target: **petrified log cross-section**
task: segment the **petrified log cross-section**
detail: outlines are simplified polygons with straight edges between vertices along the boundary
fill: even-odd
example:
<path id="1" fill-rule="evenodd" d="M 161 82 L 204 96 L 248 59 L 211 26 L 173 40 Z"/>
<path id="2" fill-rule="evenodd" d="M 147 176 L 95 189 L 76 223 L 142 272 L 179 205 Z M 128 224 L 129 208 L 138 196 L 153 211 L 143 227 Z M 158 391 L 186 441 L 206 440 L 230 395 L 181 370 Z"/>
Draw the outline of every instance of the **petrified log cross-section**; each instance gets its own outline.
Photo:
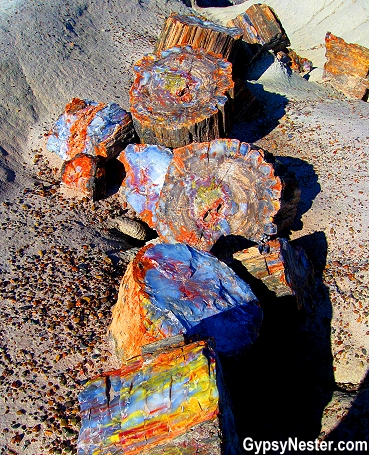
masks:
<path id="1" fill-rule="evenodd" d="M 188 338 L 203 339 L 214 338 L 218 352 L 226 355 L 237 353 L 250 346 L 257 337 L 262 317 L 262 313 L 255 296 L 246 282 L 242 280 L 227 266 L 211 254 L 183 244 L 149 244 L 141 249 L 134 260 L 129 265 L 122 280 L 109 331 L 115 341 L 117 356 L 126 360 L 141 353 L 141 347 L 159 340 L 182 334 Z"/>
<path id="2" fill-rule="evenodd" d="M 130 91 L 131 111 L 135 127 L 141 143 L 162 145 L 168 147 L 178 147 L 194 142 L 200 142 L 228 136 L 230 129 L 233 93 L 232 64 L 212 53 L 186 45 L 169 49 L 157 54 L 148 54 L 135 64 L 134 69 L 137 75 Z"/>
<path id="3" fill-rule="evenodd" d="M 155 47 L 155 53 L 173 47 L 188 44 L 195 48 L 203 48 L 204 50 L 212 52 L 233 63 L 241 40 L 243 35 L 242 29 L 235 27 L 225 27 L 194 15 L 180 15 L 176 13 L 172 13 L 167 19 L 163 27 L 159 38 Z"/>
<path id="4" fill-rule="evenodd" d="M 193 144 L 173 150 L 173 159 L 169 167 L 156 210 L 157 224 L 156 229 L 160 237 L 168 242 L 182 242 L 208 251 L 222 235 L 239 235 L 256 242 L 262 242 L 266 237 L 277 234 L 277 226 L 273 221 L 281 206 L 282 183 L 281 178 L 275 175 L 273 164 L 264 151 L 252 148 L 250 144 L 231 139 L 220 139 L 209 142 Z M 293 222 L 288 218 L 286 222 Z"/>

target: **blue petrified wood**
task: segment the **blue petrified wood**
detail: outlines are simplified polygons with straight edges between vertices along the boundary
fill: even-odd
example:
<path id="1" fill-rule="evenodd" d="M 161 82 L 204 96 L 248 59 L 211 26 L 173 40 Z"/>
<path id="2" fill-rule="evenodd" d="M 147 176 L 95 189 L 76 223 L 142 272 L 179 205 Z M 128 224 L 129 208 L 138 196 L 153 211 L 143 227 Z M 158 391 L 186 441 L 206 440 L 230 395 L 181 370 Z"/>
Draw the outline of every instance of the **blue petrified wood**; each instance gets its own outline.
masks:
<path id="1" fill-rule="evenodd" d="M 121 369 L 104 374 L 89 381 L 79 396 L 82 422 L 78 443 L 78 455 L 147 454 L 154 448 L 160 453 L 184 455 L 204 454 L 221 455 L 237 455 L 239 447 L 228 397 L 223 384 L 220 365 L 215 351 L 209 343 L 202 341 L 159 352 L 152 356 L 140 357 L 131 360 Z M 217 419 L 221 412 L 221 422 Z"/>
<path id="2" fill-rule="evenodd" d="M 155 227 L 156 223 L 156 207 L 164 182 L 168 167 L 172 159 L 172 153 L 170 149 L 156 145 L 130 144 L 118 155 L 117 159 L 124 165 L 125 177 L 121 189 L 127 201 L 135 211 L 139 217 L 151 227 Z"/>
<path id="3" fill-rule="evenodd" d="M 187 245 L 186 244 L 150 244 L 142 248 L 128 267 L 122 281 L 117 302 L 113 309 L 113 318 L 109 330 L 115 341 L 118 355 L 127 360 L 139 354 L 142 346 L 164 338 L 180 334 L 184 334 L 189 339 L 201 339 L 214 338 L 218 352 L 227 355 L 235 354 L 250 346 L 256 338 L 262 321 L 262 311 L 248 284 L 242 280 L 227 266 L 212 255 Z"/>
<path id="4" fill-rule="evenodd" d="M 131 115 L 115 103 L 99 103 L 89 100 L 83 100 L 78 98 L 74 98 L 66 105 L 64 113 L 59 116 L 48 137 L 46 146 L 48 150 L 57 154 L 64 160 L 68 160 L 81 153 L 110 159 L 117 155 L 128 143 L 133 142 L 135 135 Z"/>

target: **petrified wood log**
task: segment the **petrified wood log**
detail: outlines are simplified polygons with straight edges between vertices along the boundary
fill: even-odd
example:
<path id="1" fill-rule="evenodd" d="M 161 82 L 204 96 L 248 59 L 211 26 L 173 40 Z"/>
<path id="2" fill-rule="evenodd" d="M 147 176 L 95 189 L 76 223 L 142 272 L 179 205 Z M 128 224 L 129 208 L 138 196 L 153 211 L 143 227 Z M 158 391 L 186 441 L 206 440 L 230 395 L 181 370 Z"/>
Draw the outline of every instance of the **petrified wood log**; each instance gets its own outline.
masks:
<path id="1" fill-rule="evenodd" d="M 289 46 L 290 42 L 277 16 L 271 8 L 265 4 L 254 4 L 249 7 L 246 12 L 229 21 L 227 25 L 231 27 L 237 27 L 243 29 L 243 39 L 251 56 L 255 56 L 262 51 L 271 49 L 276 52 Z"/>
<path id="2" fill-rule="evenodd" d="M 149 357 L 133 359 L 121 369 L 104 374 L 89 381 L 79 396 L 82 421 L 78 442 L 78 455 L 137 454 L 189 454 L 235 455 L 239 453 L 238 439 L 234 429 L 234 422 L 229 403 L 229 399 L 224 386 L 220 364 L 216 353 L 211 344 L 202 341 L 193 343 Z"/>
<path id="3" fill-rule="evenodd" d="M 61 173 L 61 180 L 63 185 L 70 189 L 86 195 L 94 200 L 104 197 L 106 192 L 106 174 L 104 165 L 105 161 L 98 156 L 92 156 L 82 153 L 75 155 L 72 159 L 63 162 Z"/>
<path id="4" fill-rule="evenodd" d="M 227 136 L 230 129 L 233 93 L 232 64 L 212 53 L 186 45 L 163 51 L 159 54 L 148 54 L 135 64 L 134 69 L 137 76 L 130 90 L 131 111 L 135 127 L 141 143 L 152 144 L 157 144 L 169 147 L 179 147 L 190 143 L 194 141 L 199 142 Z"/>
<path id="5" fill-rule="evenodd" d="M 218 352 L 227 355 L 234 354 L 250 346 L 257 337 L 262 318 L 262 313 L 258 303 L 249 286 L 228 267 L 212 255 L 183 244 L 149 244 L 141 249 L 134 260 L 129 265 L 122 280 L 116 305 L 113 308 L 113 316 L 109 331 L 114 340 L 118 357 L 126 360 L 140 354 L 142 346 L 166 338 L 183 333 L 187 339 L 201 339 L 214 338 Z"/>
<path id="6" fill-rule="evenodd" d="M 181 15 L 173 13 L 167 18 L 155 47 L 155 52 L 157 53 L 169 48 L 188 44 L 195 48 L 201 48 L 219 55 L 228 61 L 233 62 L 243 34 L 242 29 L 235 27 L 225 27 L 214 23 L 194 15 Z"/>
<path id="7" fill-rule="evenodd" d="M 156 211 L 157 222 L 156 229 L 160 237 L 168 242 L 182 242 L 209 251 L 221 236 L 230 234 L 243 236 L 252 241 L 260 242 L 269 236 L 277 234 L 277 226 L 274 219 L 281 207 L 282 179 L 274 174 L 274 166 L 266 152 L 254 148 L 249 144 L 232 139 L 219 139 L 211 142 L 190 144 L 191 145 L 173 150 L 174 156 L 168 170 Z M 288 214 L 287 222 L 293 222 Z"/>
<path id="8" fill-rule="evenodd" d="M 115 103 L 97 103 L 93 101 L 74 98 L 67 105 L 64 112 L 57 120 L 49 134 L 46 146 L 48 150 L 57 154 L 64 160 L 72 158 L 78 154 L 84 153 L 93 156 L 101 156 L 108 160 L 114 157 L 129 143 L 134 141 L 136 136 L 133 127 L 131 115 L 121 108 Z"/>
<path id="9" fill-rule="evenodd" d="M 295 295 L 298 307 L 304 309 L 310 313 L 314 307 L 314 298 L 315 290 L 314 271 L 311 263 L 302 248 L 292 248 L 287 239 L 282 238 L 273 240 L 268 242 L 261 253 L 259 248 L 254 246 L 238 252 L 233 255 L 234 259 L 240 261 L 250 274 L 259 279 L 267 286 L 267 288 L 275 293 L 277 297 L 288 296 Z"/>
<path id="10" fill-rule="evenodd" d="M 335 36 L 329 32 L 325 35 L 326 57 L 326 62 L 324 66 L 324 70 L 323 79 L 329 83 L 338 90 L 342 92 L 347 96 L 354 98 L 362 99 L 368 101 L 369 85 L 368 75 L 369 73 L 369 49 L 356 44 L 348 44 L 341 38 Z"/>
<path id="11" fill-rule="evenodd" d="M 170 149 L 156 145 L 130 144 L 118 155 L 117 159 L 124 165 L 125 177 L 122 183 L 121 191 L 125 196 L 127 201 L 135 211 L 139 217 L 151 227 L 155 227 L 156 223 L 156 207 L 162 188 L 167 171 L 173 155 Z"/>

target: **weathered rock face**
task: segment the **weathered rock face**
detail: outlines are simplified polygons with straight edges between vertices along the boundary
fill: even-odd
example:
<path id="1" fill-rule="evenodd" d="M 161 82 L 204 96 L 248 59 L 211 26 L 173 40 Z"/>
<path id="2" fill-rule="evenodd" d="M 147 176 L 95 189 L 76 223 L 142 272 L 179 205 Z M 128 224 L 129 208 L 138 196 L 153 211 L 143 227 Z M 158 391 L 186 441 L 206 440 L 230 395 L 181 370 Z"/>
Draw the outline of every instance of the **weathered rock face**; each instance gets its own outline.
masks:
<path id="1" fill-rule="evenodd" d="M 242 36 L 242 29 L 234 27 L 224 27 L 202 18 L 192 15 L 181 15 L 173 13 L 167 18 L 155 47 L 155 52 L 161 52 L 162 50 L 177 46 L 188 44 L 195 48 L 202 48 L 213 53 L 218 54 L 228 61 L 233 62 Z"/>
<path id="2" fill-rule="evenodd" d="M 105 195 L 106 187 L 106 174 L 103 160 L 98 156 L 93 156 L 82 153 L 79 153 L 72 158 L 64 162 L 61 171 L 61 180 L 64 185 L 70 189 L 86 195 L 92 199 L 95 200 Z"/>
<path id="3" fill-rule="evenodd" d="M 117 158 L 124 166 L 125 173 L 125 177 L 121 187 L 121 191 L 125 196 L 127 201 L 132 207 L 140 218 L 151 227 L 156 227 L 156 206 L 159 199 L 167 171 L 173 155 L 170 149 L 160 146 L 154 145 L 130 144 L 121 152 Z"/>
<path id="4" fill-rule="evenodd" d="M 90 381 L 79 395 L 82 419 L 82 424 L 78 444 L 78 455 L 122 453 L 130 455 L 156 453 L 176 453 L 184 455 L 204 453 L 237 455 L 238 451 L 233 419 L 229 411 L 229 404 L 222 380 L 220 365 L 215 350 L 207 342 L 196 342 L 174 349 L 160 352 L 153 356 L 139 357 L 128 362 L 122 369 L 105 374 Z M 218 420 L 218 413 L 222 413 L 222 420 Z"/>
<path id="5" fill-rule="evenodd" d="M 327 81 L 337 89 L 342 92 L 347 96 L 360 99 L 367 101 L 369 92 L 369 49 L 359 45 L 346 43 L 343 39 L 335 36 L 329 32 L 325 35 L 326 57 L 327 60 L 324 66 L 323 80 Z"/>
<path id="6" fill-rule="evenodd" d="M 233 96 L 232 64 L 212 53 L 186 45 L 169 49 L 158 54 L 148 54 L 134 65 L 136 77 L 130 91 L 130 99 L 132 115 L 135 127 L 141 143 L 152 144 L 158 144 L 168 147 L 179 147 L 195 141 L 199 142 L 227 136 L 230 130 L 231 114 L 232 108 L 230 100 Z"/>
<path id="7" fill-rule="evenodd" d="M 128 143 L 133 141 L 135 137 L 131 115 L 121 108 L 115 103 L 106 104 L 77 98 L 73 98 L 67 105 L 64 112 L 57 120 L 49 135 L 46 146 L 48 150 L 57 154 L 64 160 L 72 158 L 78 154 L 84 153 L 93 156 L 100 156 L 107 159 L 110 159 L 117 155 Z"/>
<path id="8" fill-rule="evenodd" d="M 272 9 L 268 6 L 264 4 L 254 4 L 247 9 L 245 13 L 238 16 L 227 23 L 228 26 L 241 28 L 243 32 L 243 39 L 246 44 L 251 56 L 257 54 L 262 50 L 272 49 L 276 51 L 286 48 L 290 43 L 288 38 L 278 18 Z"/>
<path id="9" fill-rule="evenodd" d="M 136 257 L 128 267 L 121 284 L 117 303 L 113 309 L 113 317 L 109 330 L 115 342 L 118 356 L 128 360 L 141 352 L 141 347 L 158 340 L 181 334 L 189 338 L 214 338 L 218 353 L 233 354 L 250 346 L 257 337 L 262 318 L 262 312 L 250 287 L 229 268 L 212 255 L 183 244 L 150 244 L 140 250 Z"/>

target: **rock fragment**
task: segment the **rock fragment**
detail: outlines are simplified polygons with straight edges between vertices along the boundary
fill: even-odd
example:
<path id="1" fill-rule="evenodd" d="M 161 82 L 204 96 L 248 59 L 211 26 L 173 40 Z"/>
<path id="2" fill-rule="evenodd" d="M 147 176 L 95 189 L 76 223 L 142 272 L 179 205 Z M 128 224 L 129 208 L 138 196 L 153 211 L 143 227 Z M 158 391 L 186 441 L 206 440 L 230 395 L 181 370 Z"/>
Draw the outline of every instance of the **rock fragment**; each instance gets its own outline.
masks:
<path id="1" fill-rule="evenodd" d="M 249 57 L 251 58 L 257 55 L 262 51 L 267 50 L 272 50 L 275 52 L 284 49 L 290 45 L 287 35 L 282 26 L 282 25 L 274 11 L 267 4 L 253 4 L 244 13 L 229 21 L 227 25 L 231 27 L 237 27 L 243 29 L 243 40 L 249 53 Z"/>
<path id="2" fill-rule="evenodd" d="M 140 354 L 142 346 L 170 337 L 183 334 L 187 339 L 201 339 L 214 338 L 218 352 L 226 355 L 238 353 L 250 346 L 257 337 L 262 318 L 262 313 L 258 303 L 249 286 L 228 267 L 210 254 L 180 243 L 172 245 L 168 244 L 147 245 L 140 250 L 133 261 L 129 265 L 122 280 L 117 302 L 113 309 L 113 316 L 109 331 L 114 340 L 118 357 L 126 360 Z"/>
<path id="3" fill-rule="evenodd" d="M 369 49 L 359 45 L 346 43 L 342 38 L 337 37 L 328 31 L 325 37 L 326 55 L 326 62 L 324 66 L 323 80 L 328 82 L 334 87 L 349 97 L 356 98 L 368 101 L 369 87 Z"/>
<path id="4" fill-rule="evenodd" d="M 100 156 L 108 160 L 114 157 L 129 143 L 134 141 L 135 135 L 132 122 L 131 115 L 120 107 L 115 103 L 99 103 L 89 100 L 84 100 L 77 98 L 73 98 L 66 106 L 63 114 L 58 118 L 49 134 L 46 146 L 48 150 L 55 153 L 65 160 L 70 159 L 78 154 L 82 153 L 94 156 Z"/>
<path id="5" fill-rule="evenodd" d="M 159 38 L 155 47 L 155 52 L 159 53 L 163 50 L 176 46 L 184 45 L 188 44 L 195 48 L 201 48 L 219 55 L 228 61 L 233 62 L 237 52 L 238 47 L 242 38 L 242 29 L 235 27 L 226 27 L 219 25 L 200 17 L 193 15 L 181 15 L 173 12 L 167 19 L 163 27 Z"/>
<path id="6" fill-rule="evenodd" d="M 211 344 L 203 341 L 167 350 L 162 350 L 151 356 L 140 356 L 130 361 L 119 370 L 106 373 L 89 381 L 79 396 L 82 418 L 82 425 L 78 442 L 78 455 L 121 453 L 129 455 L 141 454 L 178 453 L 186 454 L 204 453 L 236 455 L 240 451 L 228 399 L 223 383 L 220 364 L 216 353 Z"/>
<path id="7" fill-rule="evenodd" d="M 106 174 L 104 165 L 105 161 L 98 156 L 92 156 L 84 153 L 80 153 L 63 163 L 61 171 L 61 180 L 63 185 L 70 189 L 86 195 L 91 199 L 96 200 L 105 196 L 106 188 Z"/>

